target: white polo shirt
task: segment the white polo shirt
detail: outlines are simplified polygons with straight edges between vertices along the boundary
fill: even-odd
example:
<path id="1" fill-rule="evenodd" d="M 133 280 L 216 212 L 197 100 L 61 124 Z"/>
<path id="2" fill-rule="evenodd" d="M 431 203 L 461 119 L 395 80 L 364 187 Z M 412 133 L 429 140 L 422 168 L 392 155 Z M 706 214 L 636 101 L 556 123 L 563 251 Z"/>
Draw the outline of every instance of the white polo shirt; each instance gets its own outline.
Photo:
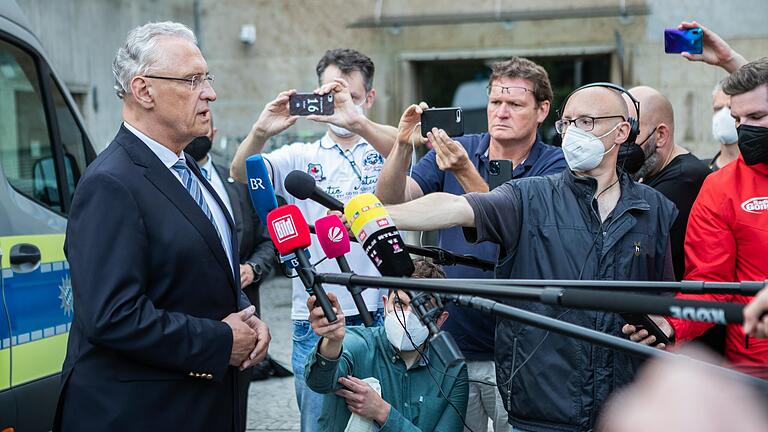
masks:
<path id="1" fill-rule="evenodd" d="M 310 224 L 327 214 L 328 209 L 311 200 L 298 200 L 285 190 L 283 180 L 292 170 L 300 170 L 306 172 L 314 177 L 318 186 L 330 195 L 344 203 L 360 193 L 375 193 L 376 184 L 385 160 L 371 145 L 361 138 L 359 142 L 349 150 L 345 151 L 326 134 L 319 140 L 312 143 L 296 143 L 285 146 L 263 156 L 271 164 L 274 175 L 274 185 L 276 194 L 283 196 L 289 204 L 295 204 L 300 210 Z M 358 243 L 352 242 L 350 254 L 345 255 L 352 271 L 361 275 L 379 276 L 380 274 Z M 294 278 L 293 285 L 292 320 L 308 320 L 308 311 L 306 304 L 308 295 L 299 278 Z M 325 292 L 332 292 L 338 297 L 345 316 L 359 315 L 353 300 L 345 286 L 324 284 Z M 362 294 L 369 311 L 374 311 L 381 307 L 381 295 L 378 289 L 368 288 Z M 326 256 L 313 234 L 312 243 L 309 248 L 311 255 L 310 261 L 314 263 Z M 324 260 L 315 268 L 322 273 L 339 273 L 339 268 L 335 260 Z"/>

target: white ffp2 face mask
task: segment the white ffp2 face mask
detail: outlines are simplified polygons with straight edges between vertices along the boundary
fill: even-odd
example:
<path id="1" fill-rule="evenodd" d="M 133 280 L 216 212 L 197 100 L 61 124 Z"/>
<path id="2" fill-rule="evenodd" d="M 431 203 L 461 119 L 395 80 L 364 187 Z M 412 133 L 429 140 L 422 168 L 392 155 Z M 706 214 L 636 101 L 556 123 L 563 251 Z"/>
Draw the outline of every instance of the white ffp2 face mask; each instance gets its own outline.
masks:
<path id="1" fill-rule="evenodd" d="M 354 133 L 345 128 L 331 124 L 329 124 L 329 128 L 332 132 L 338 136 L 343 138 L 348 137 L 354 134 Z M 357 112 L 362 115 L 365 116 L 363 105 L 365 104 L 365 100 L 359 105 L 355 105 Z"/>
<path id="2" fill-rule="evenodd" d="M 429 334 L 427 327 L 423 325 L 415 315 L 409 311 L 397 312 L 388 312 L 385 317 L 384 322 L 385 332 L 390 343 L 397 349 L 401 351 L 412 351 L 425 342 Z M 401 323 L 405 323 L 405 329 Z"/>
<path id="3" fill-rule="evenodd" d="M 579 172 L 585 172 L 593 169 L 601 163 L 603 156 L 613 150 L 616 144 L 606 151 L 601 139 L 614 131 L 621 123 L 619 123 L 606 133 L 598 137 L 577 127 L 572 125 L 568 127 L 563 138 L 562 147 L 567 164 L 572 171 Z"/>
<path id="4" fill-rule="evenodd" d="M 714 114 L 712 120 L 712 133 L 714 138 L 722 144 L 736 144 L 738 140 L 738 135 L 734 120 L 732 116 L 729 107 L 725 106 Z"/>

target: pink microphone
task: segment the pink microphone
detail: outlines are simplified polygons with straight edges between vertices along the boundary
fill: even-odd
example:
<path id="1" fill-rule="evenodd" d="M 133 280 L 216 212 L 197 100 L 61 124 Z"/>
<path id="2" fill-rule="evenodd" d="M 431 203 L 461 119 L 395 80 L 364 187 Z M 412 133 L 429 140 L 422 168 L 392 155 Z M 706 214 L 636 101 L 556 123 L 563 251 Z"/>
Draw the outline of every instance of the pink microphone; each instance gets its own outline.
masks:
<path id="1" fill-rule="evenodd" d="M 335 258 L 342 273 L 352 273 L 348 263 L 344 255 L 350 252 L 350 239 L 346 227 L 337 215 L 332 214 L 315 220 L 315 233 L 322 249 L 328 259 Z M 370 327 L 373 323 L 373 319 L 361 295 L 364 288 L 356 286 L 347 286 L 348 289 L 353 299 L 365 326 Z"/>
<path id="2" fill-rule="evenodd" d="M 343 257 L 343 255 L 350 252 L 350 239 L 345 226 L 338 216 L 334 215 L 328 215 L 315 221 L 315 233 L 322 249 L 329 259 Z"/>

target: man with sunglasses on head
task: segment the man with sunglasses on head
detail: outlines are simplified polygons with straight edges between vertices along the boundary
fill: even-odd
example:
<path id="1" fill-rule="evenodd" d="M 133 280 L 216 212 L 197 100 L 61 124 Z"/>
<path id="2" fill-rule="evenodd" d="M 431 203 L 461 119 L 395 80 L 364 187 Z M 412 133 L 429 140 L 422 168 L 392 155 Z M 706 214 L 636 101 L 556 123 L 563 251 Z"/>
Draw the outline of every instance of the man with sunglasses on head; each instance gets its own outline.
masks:
<path id="1" fill-rule="evenodd" d="M 510 181 L 487 193 L 470 193 L 463 195 L 433 193 L 411 202 L 386 208 L 399 228 L 405 230 L 430 230 L 461 226 L 469 241 L 489 241 L 499 245 L 502 253 L 495 277 L 502 279 L 674 280 L 668 234 L 677 213 L 673 204 L 652 188 L 633 181 L 625 171 L 617 168 L 617 150 L 637 132 L 628 120 L 628 111 L 618 87 L 602 83 L 577 89 L 566 101 L 561 119 L 556 122 L 556 130 L 563 135 L 562 147 L 569 169 L 558 174 Z M 495 354 L 498 388 L 503 398 L 510 422 L 516 431 L 585 431 L 593 429 L 601 407 L 613 391 L 632 380 L 639 360 L 623 353 L 510 320 L 498 319 L 496 329 Z M 618 313 L 576 310 L 527 301 L 510 301 L 512 306 L 617 336 L 625 322 Z"/>
<path id="2" fill-rule="evenodd" d="M 450 139 L 443 130 L 427 131 L 428 140 L 434 148 L 413 167 L 410 177 L 406 175 L 414 147 L 426 143 L 419 130 L 420 116 L 427 104 L 413 105 L 402 114 L 397 141 L 385 163 L 375 192 L 385 204 L 398 204 L 435 192 L 444 192 L 459 195 L 470 192 L 485 192 L 489 190 L 490 160 L 508 160 L 512 162 L 512 179 L 553 174 L 564 170 L 566 166 L 561 149 L 542 143 L 537 129 L 548 115 L 553 97 L 547 72 L 539 65 L 525 58 L 513 57 L 493 65 L 488 87 L 488 132 Z M 494 430 L 498 432 L 510 430 L 500 396 L 494 387 L 496 373 L 493 359 L 495 319 L 470 309 L 447 305 L 453 319 L 446 323 L 445 329 L 450 332 L 467 359 L 470 385 L 466 424 L 475 432 L 486 430 L 489 417 L 494 423 Z M 498 246 L 490 241 L 472 245 L 465 240 L 460 228 L 454 227 L 439 231 L 439 246 L 453 253 L 495 261 L 499 254 Z M 493 278 L 493 272 L 455 264 L 444 269 L 449 278 Z"/>

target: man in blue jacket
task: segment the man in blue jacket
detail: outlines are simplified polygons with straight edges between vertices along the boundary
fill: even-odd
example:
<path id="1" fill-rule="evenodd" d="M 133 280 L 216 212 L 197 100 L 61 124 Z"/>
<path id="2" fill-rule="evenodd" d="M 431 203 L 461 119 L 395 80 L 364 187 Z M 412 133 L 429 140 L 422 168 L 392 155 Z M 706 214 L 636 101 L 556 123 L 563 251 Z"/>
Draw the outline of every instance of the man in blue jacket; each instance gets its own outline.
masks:
<path id="1" fill-rule="evenodd" d="M 672 203 L 650 187 L 636 183 L 617 164 L 618 148 L 637 134 L 628 118 L 628 111 L 619 91 L 601 84 L 578 89 L 568 99 L 556 127 L 563 136 L 563 152 L 570 169 L 554 175 L 514 180 L 486 193 L 471 193 L 461 196 L 443 193 L 433 193 L 412 202 L 387 208 L 396 225 L 403 230 L 430 230 L 458 226 L 473 228 L 464 231 L 469 241 L 492 241 L 499 245 L 502 253 L 496 273 L 497 278 L 538 279 L 674 280 L 668 234 L 677 214 Z M 501 318 L 497 323 L 495 353 L 498 388 L 515 431 L 587 431 L 592 429 L 601 407 L 612 391 L 632 380 L 638 360 L 625 354 Z M 512 301 L 513 306 L 621 337 L 622 318 L 614 313 L 574 310 L 526 301 Z"/>

